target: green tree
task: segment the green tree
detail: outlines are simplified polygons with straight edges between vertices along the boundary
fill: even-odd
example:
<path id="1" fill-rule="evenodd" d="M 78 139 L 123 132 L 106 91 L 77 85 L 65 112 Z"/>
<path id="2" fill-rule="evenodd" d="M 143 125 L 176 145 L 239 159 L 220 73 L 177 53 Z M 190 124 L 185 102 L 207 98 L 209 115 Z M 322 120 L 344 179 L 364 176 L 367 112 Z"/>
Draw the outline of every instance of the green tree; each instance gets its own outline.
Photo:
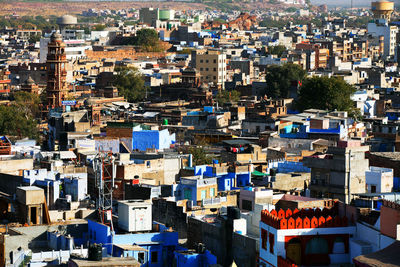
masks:
<path id="1" fill-rule="evenodd" d="M 288 97 L 289 90 L 293 84 L 303 80 L 306 75 L 306 71 L 302 69 L 299 65 L 288 63 L 290 64 L 285 64 L 281 66 L 275 65 L 271 65 L 266 68 L 266 77 L 267 89 L 266 93 L 268 97 L 277 98 L 283 98 Z"/>
<path id="2" fill-rule="evenodd" d="M 142 29 L 136 32 L 136 45 L 140 46 L 146 51 L 152 52 L 156 52 L 161 51 L 160 43 L 157 31 L 153 29 Z"/>
<path id="3" fill-rule="evenodd" d="M 33 118 L 39 118 L 40 114 L 39 105 L 41 101 L 39 95 L 31 93 L 20 91 L 15 93 L 14 93 L 12 97 L 15 101 L 15 105 L 18 109 L 20 111 L 24 114 L 26 118 L 32 117 Z"/>
<path id="4" fill-rule="evenodd" d="M 240 92 L 235 90 L 230 91 L 224 90 L 223 90 L 217 93 L 216 100 L 220 106 L 222 106 L 226 103 L 231 102 L 237 102 L 240 98 Z"/>
<path id="5" fill-rule="evenodd" d="M 21 110 L 15 105 L 9 106 L 0 106 L 0 135 L 7 135 L 16 136 L 20 138 L 26 137 L 34 139 L 38 139 L 38 130 L 37 123 L 33 117 L 28 115 L 28 116 Z"/>
<path id="6" fill-rule="evenodd" d="M 203 147 L 204 146 L 195 146 L 197 147 L 192 147 L 189 149 L 189 153 L 192 154 L 193 158 L 193 164 L 196 165 L 200 165 L 211 164 L 212 162 L 212 158 L 207 155 Z"/>
<path id="7" fill-rule="evenodd" d="M 298 9 L 294 7 L 290 7 L 288 8 L 284 11 L 291 13 L 298 11 L 296 10 Z"/>
<path id="8" fill-rule="evenodd" d="M 281 57 L 283 53 L 287 50 L 285 46 L 281 45 L 276 45 L 278 46 L 269 46 L 268 48 L 268 52 L 267 52 L 268 54 L 277 55 L 279 57 Z"/>
<path id="9" fill-rule="evenodd" d="M 102 24 L 98 24 L 93 27 L 93 31 L 103 31 L 106 27 L 107 26 Z"/>
<path id="10" fill-rule="evenodd" d="M 40 41 L 41 37 L 40 35 L 32 35 L 28 40 L 29 43 L 32 44 L 33 44 Z"/>
<path id="11" fill-rule="evenodd" d="M 125 97 L 129 102 L 133 102 L 142 101 L 145 97 L 146 88 L 145 88 L 143 76 L 140 73 L 136 68 L 118 67 L 114 69 L 117 74 L 114 78 L 114 84 L 118 89 L 119 94 Z"/>
<path id="12" fill-rule="evenodd" d="M 297 102 L 297 106 L 300 111 L 311 108 L 331 110 L 352 111 L 354 106 L 353 102 L 350 98 L 355 92 L 356 90 L 353 86 L 347 83 L 343 80 L 335 77 L 312 77 L 304 80 L 299 92 L 299 97 Z"/>

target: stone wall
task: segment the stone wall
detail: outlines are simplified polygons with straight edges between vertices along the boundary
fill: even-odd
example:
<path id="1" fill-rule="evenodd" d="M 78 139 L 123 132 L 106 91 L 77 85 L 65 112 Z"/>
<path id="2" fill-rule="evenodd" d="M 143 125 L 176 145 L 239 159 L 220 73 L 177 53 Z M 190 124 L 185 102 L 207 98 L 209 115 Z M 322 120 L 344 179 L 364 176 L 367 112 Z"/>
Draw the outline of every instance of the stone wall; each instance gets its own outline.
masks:
<path id="1" fill-rule="evenodd" d="M 91 60 L 95 60 L 100 61 L 103 59 L 115 59 L 119 61 L 124 59 L 127 58 L 134 60 L 141 58 L 159 58 L 164 57 L 169 53 L 163 52 L 136 52 L 135 48 L 133 47 L 124 47 L 123 49 L 119 49 L 110 51 L 100 51 L 86 50 L 85 52 L 87 57 Z"/>
<path id="2" fill-rule="evenodd" d="M 153 199 L 152 212 L 153 220 L 172 227 L 177 232 L 180 239 L 187 238 L 187 215 L 185 212 L 186 201 L 181 201 L 183 206 L 177 205 L 176 201 L 169 201 L 165 199 Z"/>

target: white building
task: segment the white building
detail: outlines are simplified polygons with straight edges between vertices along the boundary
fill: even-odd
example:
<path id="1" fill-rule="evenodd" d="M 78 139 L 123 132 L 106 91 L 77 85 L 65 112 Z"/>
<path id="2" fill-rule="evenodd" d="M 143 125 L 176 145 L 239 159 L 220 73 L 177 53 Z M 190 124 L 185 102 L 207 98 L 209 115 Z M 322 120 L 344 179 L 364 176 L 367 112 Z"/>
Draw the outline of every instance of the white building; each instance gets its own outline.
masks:
<path id="1" fill-rule="evenodd" d="M 128 200 L 124 201 L 118 201 L 118 224 L 120 228 L 124 230 L 129 232 L 150 231 L 152 230 L 152 206 L 151 202 L 149 202 L 138 200 Z"/>
<path id="2" fill-rule="evenodd" d="M 63 40 L 66 45 L 65 51 L 67 60 L 70 62 L 86 56 L 85 51 L 86 50 L 91 49 L 91 46 L 86 44 L 84 40 Z M 47 58 L 48 46 L 48 44 L 50 40 L 50 38 L 44 37 L 40 39 L 40 63 L 45 63 Z"/>
<path id="3" fill-rule="evenodd" d="M 368 34 L 378 38 L 381 36 L 385 37 L 384 38 L 384 53 L 383 53 L 385 57 L 391 56 L 395 56 L 397 54 L 396 51 L 396 36 L 398 32 L 398 28 L 395 26 L 389 26 L 387 21 L 383 19 L 380 19 L 373 23 L 368 23 L 367 28 Z"/>
<path id="4" fill-rule="evenodd" d="M 376 167 L 370 167 L 370 170 L 366 171 L 366 180 L 367 192 L 370 193 L 383 193 L 392 192 L 393 186 L 393 169 L 384 168 Z"/>

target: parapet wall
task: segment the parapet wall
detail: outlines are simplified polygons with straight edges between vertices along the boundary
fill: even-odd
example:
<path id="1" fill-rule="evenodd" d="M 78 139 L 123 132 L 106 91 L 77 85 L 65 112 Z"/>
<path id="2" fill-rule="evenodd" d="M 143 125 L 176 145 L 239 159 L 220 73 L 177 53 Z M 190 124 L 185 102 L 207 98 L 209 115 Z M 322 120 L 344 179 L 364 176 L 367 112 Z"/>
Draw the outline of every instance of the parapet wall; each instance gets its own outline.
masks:
<path id="1" fill-rule="evenodd" d="M 287 209 L 286 211 L 282 209 L 277 212 L 276 210 L 272 209 L 270 213 L 268 210 L 263 210 L 261 213 L 261 220 L 268 225 L 273 227 L 277 229 L 295 229 L 318 228 L 343 227 L 348 226 L 348 221 L 347 217 L 339 217 L 337 207 L 329 209 L 325 208 L 322 210 L 318 208 L 314 210 L 315 209 L 300 209 L 302 210 L 294 209 L 295 210 Z"/>

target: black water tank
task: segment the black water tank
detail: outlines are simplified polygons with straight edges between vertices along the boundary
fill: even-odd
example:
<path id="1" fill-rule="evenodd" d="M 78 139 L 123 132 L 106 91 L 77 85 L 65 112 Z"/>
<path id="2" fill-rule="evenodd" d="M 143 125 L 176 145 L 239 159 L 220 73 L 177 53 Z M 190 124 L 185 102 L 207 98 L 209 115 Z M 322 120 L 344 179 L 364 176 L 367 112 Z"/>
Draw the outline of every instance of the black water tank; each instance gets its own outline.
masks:
<path id="1" fill-rule="evenodd" d="M 233 219 L 239 219 L 241 218 L 240 213 L 240 209 L 237 207 L 232 206 L 228 206 L 227 209 L 227 214 L 228 218 Z"/>
<path id="2" fill-rule="evenodd" d="M 88 254 L 89 254 L 88 256 L 89 260 L 96 261 L 101 261 L 102 259 L 102 246 L 103 245 L 94 243 L 95 244 L 90 244 Z"/>
<path id="3" fill-rule="evenodd" d="M 277 170 L 275 168 L 271 168 L 270 171 L 270 176 L 274 177 L 275 175 L 276 177 Z"/>

